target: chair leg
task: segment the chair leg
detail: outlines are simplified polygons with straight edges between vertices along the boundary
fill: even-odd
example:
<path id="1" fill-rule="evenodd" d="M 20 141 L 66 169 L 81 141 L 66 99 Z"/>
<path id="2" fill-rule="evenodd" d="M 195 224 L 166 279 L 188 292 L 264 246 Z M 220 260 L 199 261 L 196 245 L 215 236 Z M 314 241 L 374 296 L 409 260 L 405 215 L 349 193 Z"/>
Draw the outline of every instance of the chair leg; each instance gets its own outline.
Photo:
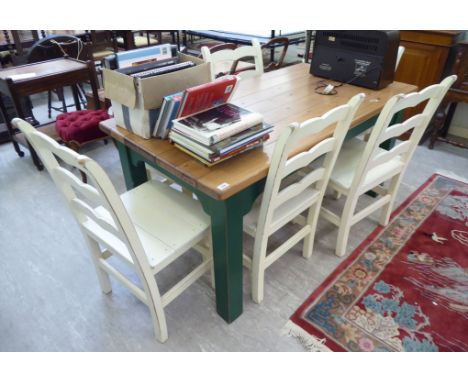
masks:
<path id="1" fill-rule="evenodd" d="M 265 263 L 266 251 L 267 243 L 267 239 L 261 238 L 262 242 L 257 250 L 257 245 L 254 245 L 254 251 L 252 259 L 251 274 L 251 292 L 252 300 L 256 303 L 260 304 L 264 297 L 264 285 Z"/>
<path id="2" fill-rule="evenodd" d="M 392 179 L 388 189 L 388 193 L 390 194 L 390 200 L 387 205 L 382 208 L 382 210 L 379 222 L 381 225 L 386 226 L 389 222 L 393 209 L 394 202 L 396 198 L 398 187 L 399 189 L 400 182 L 402 178 L 402 174 L 398 174 L 400 175 L 396 176 Z"/>
<path id="3" fill-rule="evenodd" d="M 87 235 L 85 234 L 86 241 L 90 250 L 92 260 L 95 266 L 96 272 L 101 289 L 103 293 L 108 294 L 112 292 L 112 288 L 110 280 L 108 273 L 103 270 L 99 265 L 99 259 L 102 253 L 98 243 Z"/>
<path id="4" fill-rule="evenodd" d="M 213 249 L 212 238 L 211 234 L 209 234 L 207 239 L 207 243 L 209 251 L 209 253 L 208 254 L 212 262 L 211 265 L 210 269 L 211 285 L 214 290 L 215 288 L 215 274 L 214 270 L 213 253 Z M 193 194 L 190 196 L 193 197 Z"/>
<path id="5" fill-rule="evenodd" d="M 342 195 L 338 190 L 334 189 L 333 189 L 332 193 L 333 197 L 335 200 L 339 200 L 340 199 Z"/>
<path id="6" fill-rule="evenodd" d="M 166 342 L 168 338 L 168 333 L 166 320 L 164 310 L 158 290 L 154 277 L 151 277 L 151 279 L 146 278 L 146 288 L 145 288 L 147 299 L 147 304 L 150 311 L 153 325 L 154 334 L 156 339 L 162 343 Z"/>
<path id="7" fill-rule="evenodd" d="M 37 154 L 35 150 L 30 144 L 28 141 L 28 147 L 30 151 L 31 157 L 34 164 L 39 171 L 42 171 L 44 168 L 44 166 L 42 162 Z"/>
<path id="8" fill-rule="evenodd" d="M 320 213 L 321 202 L 317 202 L 309 209 L 307 219 L 307 223 L 311 228 L 311 233 L 304 238 L 303 248 L 303 252 L 302 256 L 305 258 L 310 258 L 312 254 L 313 250 L 315 234 L 317 225 L 318 218 Z"/>
<path id="9" fill-rule="evenodd" d="M 206 239 L 204 239 L 197 249 L 201 255 L 203 259 L 204 262 L 211 261 L 213 260 L 213 251 L 212 240 L 211 235 L 207 235 Z M 210 269 L 211 285 L 214 290 L 215 288 L 215 284 L 214 265 L 212 261 Z M 192 194 L 189 196 L 192 197 Z"/>
<path id="10" fill-rule="evenodd" d="M 52 92 L 50 89 L 48 92 L 48 116 L 49 120 L 51 118 L 52 108 Z"/>
<path id="11" fill-rule="evenodd" d="M 348 240 L 351 227 L 351 220 L 354 214 L 354 211 L 357 203 L 358 197 L 353 195 L 348 195 L 345 204 L 341 217 L 340 222 L 337 239 L 337 243 L 335 252 L 337 256 L 343 257 L 346 252 L 346 248 Z"/>

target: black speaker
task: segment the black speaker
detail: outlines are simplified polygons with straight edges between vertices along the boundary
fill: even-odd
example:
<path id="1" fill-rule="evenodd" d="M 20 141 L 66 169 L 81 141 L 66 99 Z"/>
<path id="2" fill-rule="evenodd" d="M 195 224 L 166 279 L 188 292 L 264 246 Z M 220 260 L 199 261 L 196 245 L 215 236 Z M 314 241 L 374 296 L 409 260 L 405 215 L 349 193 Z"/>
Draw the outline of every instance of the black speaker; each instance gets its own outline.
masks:
<path id="1" fill-rule="evenodd" d="M 381 89 L 393 82 L 400 37 L 399 31 L 372 31 L 344 30 L 342 31 L 317 31 L 315 39 L 310 71 L 313 75 L 372 89 Z"/>

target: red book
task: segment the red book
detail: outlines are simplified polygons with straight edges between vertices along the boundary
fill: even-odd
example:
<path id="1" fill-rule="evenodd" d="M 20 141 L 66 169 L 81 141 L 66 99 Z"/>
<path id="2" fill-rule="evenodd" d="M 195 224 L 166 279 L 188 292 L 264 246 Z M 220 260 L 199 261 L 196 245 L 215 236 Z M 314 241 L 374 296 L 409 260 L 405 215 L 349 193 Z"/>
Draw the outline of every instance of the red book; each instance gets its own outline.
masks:
<path id="1" fill-rule="evenodd" d="M 177 118 L 180 118 L 203 111 L 228 102 L 234 91 L 237 81 L 237 76 L 225 76 L 214 81 L 187 89 L 185 90 Z"/>

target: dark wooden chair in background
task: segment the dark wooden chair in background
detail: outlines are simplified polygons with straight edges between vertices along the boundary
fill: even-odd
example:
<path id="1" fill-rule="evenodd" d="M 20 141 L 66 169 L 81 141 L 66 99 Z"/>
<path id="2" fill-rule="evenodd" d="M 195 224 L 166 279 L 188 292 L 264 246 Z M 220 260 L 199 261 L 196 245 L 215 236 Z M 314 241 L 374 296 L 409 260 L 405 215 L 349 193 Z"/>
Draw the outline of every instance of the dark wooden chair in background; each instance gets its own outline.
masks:
<path id="1" fill-rule="evenodd" d="M 456 51 L 456 58 L 451 70 L 451 74 L 455 74 L 458 76 L 457 80 L 448 91 L 434 119 L 434 125 L 429 143 L 429 148 L 432 149 L 436 141 L 446 142 L 464 148 L 468 148 L 468 139 L 449 137 L 448 133 L 452 119 L 456 109 L 457 104 L 461 102 L 468 103 L 468 41 L 462 41 L 457 44 Z"/>
<path id="2" fill-rule="evenodd" d="M 117 37 L 115 31 L 109 30 L 88 30 L 86 37 L 86 48 L 88 59 L 92 59 L 95 63 L 99 63 L 105 57 L 112 54 L 118 52 L 118 48 Z"/>
<path id="3" fill-rule="evenodd" d="M 281 46 L 282 50 L 278 61 L 274 62 L 270 62 L 265 68 L 265 72 L 275 70 L 280 68 L 284 65 L 284 61 L 289 45 L 289 39 L 285 37 L 277 37 L 268 41 L 266 44 L 262 45 L 262 49 L 274 49 Z"/>

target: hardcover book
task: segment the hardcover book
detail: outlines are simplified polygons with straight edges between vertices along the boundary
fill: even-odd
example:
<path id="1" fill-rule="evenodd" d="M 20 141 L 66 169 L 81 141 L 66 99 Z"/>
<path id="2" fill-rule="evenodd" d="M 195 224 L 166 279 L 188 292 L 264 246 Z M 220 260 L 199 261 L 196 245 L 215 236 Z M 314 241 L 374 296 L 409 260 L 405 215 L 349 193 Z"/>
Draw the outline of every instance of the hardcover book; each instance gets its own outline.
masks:
<path id="1" fill-rule="evenodd" d="M 156 123 L 153 136 L 159 138 L 166 139 L 172 125 L 172 121 L 177 114 L 182 98 L 182 92 L 178 92 L 164 97 L 163 103 L 161 107 L 159 117 Z"/>
<path id="2" fill-rule="evenodd" d="M 182 100 L 178 115 L 178 118 L 181 118 L 228 102 L 234 92 L 238 78 L 235 76 L 227 76 L 211 82 L 186 89 Z"/>

